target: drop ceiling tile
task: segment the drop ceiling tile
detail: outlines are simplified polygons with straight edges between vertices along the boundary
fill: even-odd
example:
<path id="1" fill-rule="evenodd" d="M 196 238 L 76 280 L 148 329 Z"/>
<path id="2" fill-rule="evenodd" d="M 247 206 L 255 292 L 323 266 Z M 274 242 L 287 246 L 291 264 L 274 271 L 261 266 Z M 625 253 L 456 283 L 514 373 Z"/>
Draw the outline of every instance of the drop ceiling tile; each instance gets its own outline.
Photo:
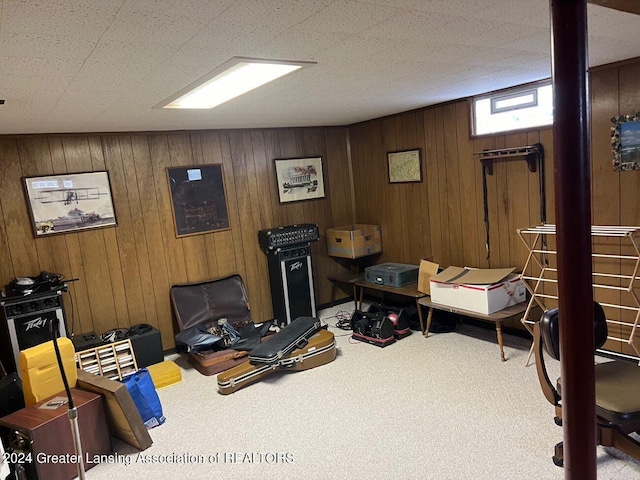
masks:
<path id="1" fill-rule="evenodd" d="M 281 33 L 264 44 L 253 48 L 251 56 L 257 56 L 261 58 L 269 58 L 295 60 L 307 60 L 311 61 L 315 59 L 317 54 L 325 50 L 330 50 L 342 44 L 346 44 L 352 39 L 352 35 L 334 33 L 328 39 L 326 33 L 311 31 L 299 26 L 295 26 Z"/>
<path id="2" fill-rule="evenodd" d="M 361 32 L 360 35 L 365 36 L 372 36 L 380 38 L 384 38 L 408 40 L 422 39 L 425 35 L 429 36 L 430 31 L 435 29 L 441 31 L 442 27 L 458 19 L 455 15 L 442 13 L 411 10 L 400 13 Z M 436 34 L 432 38 L 438 38 Z"/>
<path id="3" fill-rule="evenodd" d="M 216 0 L 196 1 L 174 0 L 129 0 L 122 2 L 122 6 L 118 12 L 118 17 L 131 17 L 135 18 L 144 15 L 154 14 L 161 12 L 168 16 L 178 16 L 185 20 L 189 20 L 202 25 L 206 25 L 241 0 Z"/>
<path id="4" fill-rule="evenodd" d="M 615 27 L 631 18 L 636 18 L 640 16 L 636 15 L 633 15 L 609 8 L 606 8 L 598 5 L 588 4 L 587 13 L 588 29 L 602 33 L 607 32 L 611 27 Z"/>
<path id="5" fill-rule="evenodd" d="M 538 27 L 548 29 L 550 24 L 549 5 L 549 0 L 513 0 L 508 2 L 498 1 L 489 2 L 473 13 L 474 17 L 487 20 L 493 20 L 497 19 L 506 22 Z"/>
<path id="6" fill-rule="evenodd" d="M 545 28 L 512 23 L 504 23 L 492 28 L 488 29 L 484 32 L 477 35 L 474 39 L 474 44 L 487 47 L 499 47 L 534 35 L 549 36 L 549 28 Z"/>
<path id="7" fill-rule="evenodd" d="M 97 41 L 89 37 L 77 37 L 70 35 L 51 34 L 47 30 L 37 33 L 13 34 L 6 34 L 0 35 L 0 51 L 2 55 L 13 56 L 42 57 L 53 59 L 64 59 L 69 57 L 86 58 L 95 47 Z"/>
<path id="8" fill-rule="evenodd" d="M 167 45 L 171 44 L 179 46 L 187 42 L 206 26 L 196 20 L 166 11 L 154 12 L 143 11 L 135 15 L 119 15 L 101 38 L 108 41 L 125 41 L 133 46 L 139 42 L 149 42 Z"/>
<path id="9" fill-rule="evenodd" d="M 591 66 L 614 62 L 640 56 L 640 37 L 633 37 L 630 39 L 605 38 L 593 35 L 595 36 L 589 36 L 588 56 L 589 54 L 589 65 Z"/>
<path id="10" fill-rule="evenodd" d="M 457 16 L 470 16 L 475 12 L 483 9 L 492 3 L 500 0 L 362 0 L 375 5 L 381 5 L 413 10 L 419 10 Z"/>
<path id="11" fill-rule="evenodd" d="M 40 57 L 20 56 L 6 56 L 0 54 L 0 74 L 43 77 L 74 77 L 82 66 L 84 60 L 80 57 L 70 57 L 59 59 L 55 59 L 44 56 Z"/>
<path id="12" fill-rule="evenodd" d="M 348 0 L 346 1 L 336 1 L 301 23 L 300 25 L 311 30 L 328 33 L 358 33 L 371 28 L 389 19 L 402 11 L 396 7 L 376 6 L 360 1 Z"/>
<path id="13" fill-rule="evenodd" d="M 505 48 L 521 52 L 524 57 L 530 54 L 548 53 L 550 56 L 551 46 L 551 35 L 549 31 L 540 30 L 539 32 L 513 41 L 508 42 L 501 46 Z"/>
<path id="14" fill-rule="evenodd" d="M 488 31 L 495 30 L 503 24 L 497 20 L 491 21 L 468 17 L 457 17 L 452 21 L 440 27 L 434 28 L 431 33 L 441 39 L 448 43 L 468 45 L 473 45 L 477 44 L 477 39 Z"/>
<path id="15" fill-rule="evenodd" d="M 115 17 L 115 16 L 123 1 L 114 2 L 110 1 L 89 2 L 81 0 L 57 0 L 47 1 L 16 0 L 2 2 L 2 35 L 36 35 L 46 31 L 52 36 L 72 36 L 78 38 L 91 37 L 96 41 Z"/>

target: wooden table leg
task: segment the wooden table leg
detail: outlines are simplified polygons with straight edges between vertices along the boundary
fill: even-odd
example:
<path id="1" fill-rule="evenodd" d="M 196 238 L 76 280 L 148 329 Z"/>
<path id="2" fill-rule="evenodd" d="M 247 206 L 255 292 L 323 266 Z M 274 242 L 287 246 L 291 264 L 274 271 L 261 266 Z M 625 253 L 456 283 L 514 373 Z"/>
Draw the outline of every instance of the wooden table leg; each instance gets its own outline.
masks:
<path id="1" fill-rule="evenodd" d="M 334 300 L 336 288 L 336 285 L 337 281 L 332 281 L 331 295 L 331 299 L 330 306 L 333 307 L 334 305 Z"/>
<path id="2" fill-rule="evenodd" d="M 357 288 L 355 284 L 353 286 L 353 291 L 354 307 L 357 311 L 358 308 L 357 299 Z"/>
<path id="3" fill-rule="evenodd" d="M 422 334 L 426 337 L 428 337 L 431 324 L 432 323 L 433 309 L 427 306 L 428 310 L 426 328 L 424 326 L 423 321 L 423 317 L 421 307 L 421 306 L 418 302 L 418 309 L 421 331 L 422 329 Z"/>
<path id="4" fill-rule="evenodd" d="M 426 329 L 424 335 L 425 333 L 425 337 L 428 337 L 432 321 L 433 313 L 433 308 L 430 308 L 428 313 L 427 320 Z"/>
<path id="5" fill-rule="evenodd" d="M 501 323 L 500 321 L 496 321 L 496 327 L 497 339 L 500 350 L 501 359 L 504 363 L 505 359 L 503 344 L 502 328 Z"/>
<path id="6" fill-rule="evenodd" d="M 420 299 L 416 298 L 416 304 L 419 321 L 421 331 L 424 336 L 425 333 L 424 324 L 421 306 L 418 301 Z"/>
<path id="7" fill-rule="evenodd" d="M 358 310 L 362 310 L 363 299 L 364 287 L 361 287 L 360 289 L 359 302 L 359 306 Z"/>

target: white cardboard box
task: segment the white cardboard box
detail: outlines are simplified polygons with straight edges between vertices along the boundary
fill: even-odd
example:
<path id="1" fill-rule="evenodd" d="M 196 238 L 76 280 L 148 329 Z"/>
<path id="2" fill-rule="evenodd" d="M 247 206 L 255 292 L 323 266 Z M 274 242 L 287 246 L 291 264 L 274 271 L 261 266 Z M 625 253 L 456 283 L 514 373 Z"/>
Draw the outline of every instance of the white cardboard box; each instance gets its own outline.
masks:
<path id="1" fill-rule="evenodd" d="M 459 267 L 450 267 L 430 279 L 431 300 L 434 302 L 461 309 L 488 315 L 526 300 L 526 288 L 517 274 L 510 273 L 515 269 L 463 269 Z M 469 280 L 474 283 L 463 283 Z"/>

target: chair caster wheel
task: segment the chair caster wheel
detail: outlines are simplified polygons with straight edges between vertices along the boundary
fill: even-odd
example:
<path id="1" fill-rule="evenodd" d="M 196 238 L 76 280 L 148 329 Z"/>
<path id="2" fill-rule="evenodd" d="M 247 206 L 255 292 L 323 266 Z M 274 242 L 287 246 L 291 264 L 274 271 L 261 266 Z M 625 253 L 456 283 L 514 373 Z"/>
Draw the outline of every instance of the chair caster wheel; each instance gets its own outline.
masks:
<path id="1" fill-rule="evenodd" d="M 562 418 L 556 416 L 555 418 L 554 416 L 554 423 L 558 426 L 562 426 Z"/>
<path id="2" fill-rule="evenodd" d="M 555 465 L 559 467 L 563 467 L 563 442 L 559 442 L 561 443 L 556 444 L 554 454 L 552 458 Z"/>

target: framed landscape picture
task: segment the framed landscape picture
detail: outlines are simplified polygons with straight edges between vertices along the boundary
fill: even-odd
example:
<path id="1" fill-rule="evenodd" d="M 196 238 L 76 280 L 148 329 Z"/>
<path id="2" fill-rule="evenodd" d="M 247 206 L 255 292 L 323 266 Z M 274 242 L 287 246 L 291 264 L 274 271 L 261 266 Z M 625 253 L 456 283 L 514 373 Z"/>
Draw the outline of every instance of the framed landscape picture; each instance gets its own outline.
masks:
<path id="1" fill-rule="evenodd" d="M 108 227 L 117 225 L 108 172 L 104 171 L 98 171 L 23 178 L 34 236 L 39 237 L 62 233 L 67 233 L 96 228 Z"/>
<path id="2" fill-rule="evenodd" d="M 614 170 L 619 171 L 636 170 L 640 169 L 640 113 L 633 115 L 627 115 L 611 118 L 613 124 L 611 129 L 613 157 L 613 164 Z"/>

